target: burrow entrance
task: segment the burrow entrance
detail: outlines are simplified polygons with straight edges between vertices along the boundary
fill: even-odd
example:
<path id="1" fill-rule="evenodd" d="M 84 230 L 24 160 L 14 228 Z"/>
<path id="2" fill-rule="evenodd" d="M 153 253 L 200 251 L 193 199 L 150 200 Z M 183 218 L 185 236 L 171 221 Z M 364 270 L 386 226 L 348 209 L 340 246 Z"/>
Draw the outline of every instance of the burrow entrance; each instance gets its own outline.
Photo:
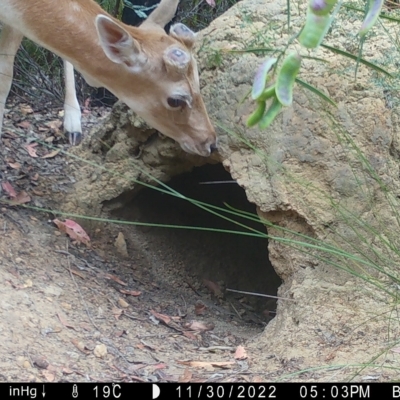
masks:
<path id="1" fill-rule="evenodd" d="M 267 239 L 228 233 L 181 229 L 146 227 L 134 228 L 145 250 L 156 261 L 151 263 L 155 269 L 154 273 L 166 284 L 169 279 L 175 286 L 178 279 L 187 280 L 181 276 L 183 271 L 190 276 L 196 276 L 203 285 L 205 280 L 217 283 L 226 288 L 276 296 L 281 281 L 268 260 Z M 151 189 L 143 189 L 133 200 L 121 209 L 111 212 L 119 219 L 162 224 L 193 226 L 239 231 L 245 230 L 186 201 Z M 247 200 L 244 190 L 234 182 L 226 183 L 204 184 L 204 182 L 233 181 L 230 175 L 220 164 L 197 167 L 190 172 L 175 177 L 168 182 L 168 186 L 188 197 L 221 207 L 226 203 L 233 208 L 256 214 L 255 206 Z M 225 299 L 236 298 L 260 315 L 267 315 L 267 320 L 275 315 L 276 301 L 268 298 L 238 294 L 227 291 Z M 264 232 L 266 228 L 258 223 L 233 217 L 245 224 Z M 174 268 L 177 273 L 173 273 Z"/>

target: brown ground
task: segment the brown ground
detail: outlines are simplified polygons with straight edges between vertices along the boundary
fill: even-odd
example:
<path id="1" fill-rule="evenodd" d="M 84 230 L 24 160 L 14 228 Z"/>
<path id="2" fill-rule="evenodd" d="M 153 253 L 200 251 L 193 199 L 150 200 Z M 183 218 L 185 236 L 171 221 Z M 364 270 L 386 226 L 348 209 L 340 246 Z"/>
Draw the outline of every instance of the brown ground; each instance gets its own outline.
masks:
<path id="1" fill-rule="evenodd" d="M 60 115 L 54 109 L 35 112 L 28 106 L 16 104 L 8 113 L 0 150 L 0 290 L 2 294 L 0 302 L 0 380 L 9 381 L 248 381 L 271 380 L 294 368 L 286 366 L 267 374 L 263 355 L 254 351 L 250 356 L 246 355 L 246 344 L 258 335 L 274 313 L 275 301 L 224 292 L 223 287 L 274 294 L 280 282 L 270 266 L 265 265 L 266 243 L 229 235 L 130 226 L 98 222 L 92 230 L 90 247 L 75 243 L 53 224 L 54 213 L 9 204 L 11 187 L 18 195 L 13 202 L 43 209 L 58 210 L 57 203 L 75 181 L 68 171 L 69 156 L 61 153 L 56 154 L 41 142 L 34 149 L 38 157 L 26 148 L 26 144 L 40 141 L 52 142 L 57 149 L 69 150 L 60 133 Z M 112 212 L 114 219 L 177 223 L 207 226 L 208 216 L 194 211 L 184 204 L 174 203 L 151 190 L 139 194 L 130 207 Z M 219 167 L 190 175 L 183 175 L 171 184 L 180 190 L 191 190 L 190 194 L 203 194 L 204 201 L 228 201 L 234 206 L 249 205 L 243 193 L 235 192 L 237 185 L 228 185 L 221 189 L 204 185 L 200 191 L 198 183 L 209 175 L 227 178 Z M 85 114 L 85 131 L 105 113 L 102 109 Z M 129 255 L 124 254 L 124 241 Z"/>

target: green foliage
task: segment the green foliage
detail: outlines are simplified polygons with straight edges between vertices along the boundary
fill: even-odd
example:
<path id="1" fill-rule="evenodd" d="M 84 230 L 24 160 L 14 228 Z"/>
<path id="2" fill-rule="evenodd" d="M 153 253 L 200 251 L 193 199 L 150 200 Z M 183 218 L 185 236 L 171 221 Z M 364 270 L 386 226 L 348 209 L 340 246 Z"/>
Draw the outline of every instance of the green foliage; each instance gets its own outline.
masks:
<path id="1" fill-rule="evenodd" d="M 354 55 L 348 52 L 322 43 L 339 11 L 344 0 L 309 0 L 304 27 L 291 40 L 283 51 L 277 51 L 279 54 L 278 58 L 283 57 L 287 49 L 292 42 L 296 40 L 305 49 L 311 50 L 322 46 L 332 52 L 351 59 L 355 60 L 357 73 L 357 68 L 360 63 L 365 65 L 377 72 L 392 76 L 389 72 L 375 64 L 368 61 L 362 58 L 362 49 L 365 38 L 380 16 L 383 4 L 383 0 L 369 0 L 366 10 L 364 20 L 358 34 L 360 38 L 359 55 Z M 299 50 L 298 58 L 298 62 L 292 73 L 287 73 L 288 66 L 290 63 L 287 56 L 282 63 L 276 70 L 278 84 L 276 91 L 277 98 L 283 106 L 290 106 L 292 99 L 294 82 L 298 82 L 296 76 L 300 68 L 300 59 L 304 52 Z M 303 86 L 327 101 L 333 105 L 335 103 L 318 89 L 307 84 L 306 82 L 300 81 Z M 287 0 L 289 18 L 287 24 L 290 29 L 291 2 Z M 257 103 L 255 113 L 251 114 L 252 122 L 254 122 L 254 115 L 258 115 L 260 108 Z M 348 6 L 348 8 L 358 11 L 363 11 L 353 6 Z M 268 118 L 268 124 L 263 124 L 264 127 L 268 127 L 272 121 Z M 263 49 L 248 49 L 255 52 Z M 257 78 L 257 74 L 254 81 L 256 85 Z M 396 18 L 390 17 L 391 20 L 397 20 Z M 247 126 L 256 125 L 253 123 Z M 259 101 L 259 97 L 254 100 Z M 274 113 L 276 117 L 279 113 Z M 261 94 L 261 87 L 259 91 Z"/>

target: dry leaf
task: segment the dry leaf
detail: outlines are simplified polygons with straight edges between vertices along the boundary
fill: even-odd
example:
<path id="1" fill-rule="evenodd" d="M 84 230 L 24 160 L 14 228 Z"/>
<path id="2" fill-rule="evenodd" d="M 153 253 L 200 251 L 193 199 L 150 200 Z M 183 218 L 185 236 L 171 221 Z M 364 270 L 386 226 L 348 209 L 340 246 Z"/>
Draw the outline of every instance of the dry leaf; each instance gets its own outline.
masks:
<path id="1" fill-rule="evenodd" d="M 76 330 L 74 326 L 68 323 L 68 321 L 59 313 L 57 313 L 57 315 L 59 319 L 63 326 L 67 327 L 68 328 Z"/>
<path id="2" fill-rule="evenodd" d="M 65 222 L 65 226 L 69 229 L 74 232 L 76 240 L 84 243 L 90 241 L 90 238 L 84 230 L 79 224 L 72 220 L 66 219 Z"/>
<path id="3" fill-rule="evenodd" d="M 152 366 L 154 370 L 164 369 L 168 366 L 164 363 L 160 363 Z"/>
<path id="4" fill-rule="evenodd" d="M 197 321 L 191 321 L 189 322 L 184 324 L 184 326 L 187 330 L 188 329 L 195 331 L 206 331 L 213 330 L 214 328 L 214 324 L 210 323 L 205 323 Z"/>
<path id="5" fill-rule="evenodd" d="M 88 332 L 90 332 L 92 330 L 92 326 L 89 324 L 85 322 L 83 322 L 79 324 L 80 327 Z"/>
<path id="6" fill-rule="evenodd" d="M 33 112 L 33 110 L 31 106 L 27 104 L 21 104 L 20 106 L 20 110 L 23 115 L 32 114 Z"/>
<path id="7" fill-rule="evenodd" d="M 71 369 L 67 367 L 65 367 L 62 369 L 62 373 L 66 375 L 68 375 L 73 373 L 75 372 Z"/>
<path id="8" fill-rule="evenodd" d="M 31 127 L 31 123 L 30 122 L 25 120 L 26 121 L 23 121 L 17 124 L 17 126 L 18 126 L 24 129 L 29 129 Z"/>
<path id="9" fill-rule="evenodd" d="M 204 315 L 204 314 L 207 309 L 206 305 L 203 303 L 199 301 L 195 303 L 195 314 L 198 315 Z"/>
<path id="10" fill-rule="evenodd" d="M 127 246 L 125 238 L 122 232 L 119 232 L 114 244 L 118 253 L 123 257 L 125 258 L 129 258 L 129 254 L 127 250 Z"/>
<path id="11" fill-rule="evenodd" d="M 32 175 L 30 179 L 34 181 L 37 181 L 39 178 L 39 174 L 38 173 L 34 173 L 36 174 Z"/>
<path id="12" fill-rule="evenodd" d="M 41 197 L 45 195 L 45 192 L 37 190 L 38 189 L 32 189 L 32 193 L 36 196 L 40 196 Z"/>
<path id="13" fill-rule="evenodd" d="M 79 243 L 82 243 L 88 246 L 90 241 L 90 238 L 81 226 L 74 221 L 72 220 L 67 219 L 63 222 L 57 219 L 52 220 L 58 226 L 59 230 L 67 234 L 73 240 L 74 240 Z"/>
<path id="14" fill-rule="evenodd" d="M 17 290 L 23 290 L 27 288 L 28 287 L 24 284 L 21 284 L 15 283 L 11 281 L 7 281 L 7 283 L 11 284 L 12 287 Z"/>
<path id="15" fill-rule="evenodd" d="M 8 130 L 2 132 L 4 137 L 4 135 L 6 135 L 11 137 L 12 138 L 16 138 L 20 137 L 19 135 L 12 131 L 6 131 Z M 3 129 L 5 129 L 4 126 Z M 8 142 L 9 144 L 9 141 Z"/>
<path id="16" fill-rule="evenodd" d="M 203 282 L 206 287 L 212 292 L 212 294 L 219 298 L 222 297 L 223 297 L 223 293 L 219 285 L 216 283 L 212 281 L 204 279 Z"/>
<path id="17" fill-rule="evenodd" d="M 16 197 L 12 199 L 11 204 L 16 205 L 24 204 L 29 202 L 31 201 L 31 197 L 24 191 L 19 192 Z"/>
<path id="18" fill-rule="evenodd" d="M 76 348 L 86 355 L 92 353 L 88 350 L 87 350 L 84 344 L 76 339 L 71 339 L 71 343 L 75 345 Z"/>
<path id="19" fill-rule="evenodd" d="M 336 352 L 334 351 L 332 352 L 325 357 L 325 361 L 330 361 L 336 357 Z"/>
<path id="20" fill-rule="evenodd" d="M 125 335 L 127 335 L 127 331 L 125 330 L 121 330 L 123 331 L 118 331 L 114 333 L 114 336 L 117 337 L 121 337 Z"/>
<path id="21" fill-rule="evenodd" d="M 84 280 L 85 278 L 85 276 L 79 271 L 75 269 L 72 269 L 71 267 L 71 273 L 75 275 L 80 277 L 80 278 Z"/>
<path id="22" fill-rule="evenodd" d="M 41 157 L 41 158 L 45 159 L 52 158 L 59 154 L 61 150 L 62 149 L 57 149 L 55 150 L 51 151 L 53 152 L 48 153 Z"/>
<path id="23" fill-rule="evenodd" d="M 134 296 L 136 297 L 141 295 L 141 292 L 139 291 L 128 290 L 120 289 L 119 291 L 124 294 Z"/>
<path id="24" fill-rule="evenodd" d="M 191 340 L 197 340 L 197 338 L 195 334 L 194 334 L 190 331 L 183 331 L 182 334 L 186 337 Z"/>
<path id="25" fill-rule="evenodd" d="M 12 162 L 8 163 L 9 166 L 14 169 L 19 169 L 21 168 L 21 164 L 17 162 L 13 163 L 15 162 Z"/>
<path id="26" fill-rule="evenodd" d="M 213 369 L 217 367 L 222 368 L 230 368 L 235 365 L 235 362 L 215 362 L 195 361 L 183 361 L 177 360 L 177 363 L 191 367 L 198 368 L 200 368 Z"/>
<path id="27" fill-rule="evenodd" d="M 191 381 L 193 375 L 191 371 L 190 370 L 186 368 L 184 371 L 183 375 L 178 378 L 178 382 L 183 383 L 187 383 Z"/>
<path id="28" fill-rule="evenodd" d="M 28 145 L 25 145 L 25 147 L 27 150 L 30 156 L 34 158 L 38 157 L 35 147 L 39 144 L 37 143 L 32 143 Z"/>
<path id="29" fill-rule="evenodd" d="M 163 322 L 167 325 L 169 325 L 170 324 L 172 320 L 170 316 L 158 313 L 152 310 L 151 309 L 151 314 L 157 319 Z"/>
<path id="30" fill-rule="evenodd" d="M 235 353 L 234 358 L 238 360 L 243 360 L 248 358 L 246 357 L 248 357 L 244 347 L 240 345 L 239 345 L 236 350 Z"/>
<path id="31" fill-rule="evenodd" d="M 116 307 L 113 307 L 112 309 L 112 313 L 115 319 L 118 320 L 119 320 L 119 319 L 123 313 L 123 310 Z"/>
<path id="32" fill-rule="evenodd" d="M 110 279 L 120 284 L 120 285 L 127 286 L 127 283 L 123 282 L 121 279 L 114 275 L 108 274 L 106 274 L 105 277 L 106 279 Z"/>
<path id="33" fill-rule="evenodd" d="M 137 371 L 143 368 L 148 367 L 148 364 L 136 364 L 129 367 L 131 368 L 128 368 L 132 371 Z M 140 380 L 138 381 L 140 382 L 144 382 L 146 381 Z"/>
<path id="34" fill-rule="evenodd" d="M 54 121 L 49 121 L 45 123 L 45 125 L 57 133 L 58 133 L 62 124 L 62 121 L 60 120 L 52 120 Z"/>
<path id="35" fill-rule="evenodd" d="M 141 340 L 141 342 L 137 347 L 142 349 L 146 348 L 154 352 L 157 351 L 157 348 L 152 346 L 144 341 L 145 340 Z M 138 347 L 141 346 L 143 347 Z"/>
<path id="36" fill-rule="evenodd" d="M 16 191 L 14 189 L 11 184 L 12 183 L 6 182 L 2 182 L 1 184 L 3 189 L 8 195 L 11 198 L 15 198 L 17 195 Z"/>
<path id="37" fill-rule="evenodd" d="M 48 382 L 54 382 L 55 378 L 55 374 L 49 371 L 45 371 L 47 370 L 43 371 L 42 370 L 42 375 L 46 380 Z"/>

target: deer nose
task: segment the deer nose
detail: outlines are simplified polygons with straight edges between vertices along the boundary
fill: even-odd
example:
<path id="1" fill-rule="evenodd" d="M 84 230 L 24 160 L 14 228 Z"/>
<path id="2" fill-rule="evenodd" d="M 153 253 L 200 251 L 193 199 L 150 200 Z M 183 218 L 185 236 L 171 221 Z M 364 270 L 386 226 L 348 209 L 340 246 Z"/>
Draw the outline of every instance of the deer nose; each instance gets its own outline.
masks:
<path id="1" fill-rule="evenodd" d="M 217 143 L 212 143 L 210 146 L 210 152 L 213 153 L 217 151 L 218 149 Z"/>

